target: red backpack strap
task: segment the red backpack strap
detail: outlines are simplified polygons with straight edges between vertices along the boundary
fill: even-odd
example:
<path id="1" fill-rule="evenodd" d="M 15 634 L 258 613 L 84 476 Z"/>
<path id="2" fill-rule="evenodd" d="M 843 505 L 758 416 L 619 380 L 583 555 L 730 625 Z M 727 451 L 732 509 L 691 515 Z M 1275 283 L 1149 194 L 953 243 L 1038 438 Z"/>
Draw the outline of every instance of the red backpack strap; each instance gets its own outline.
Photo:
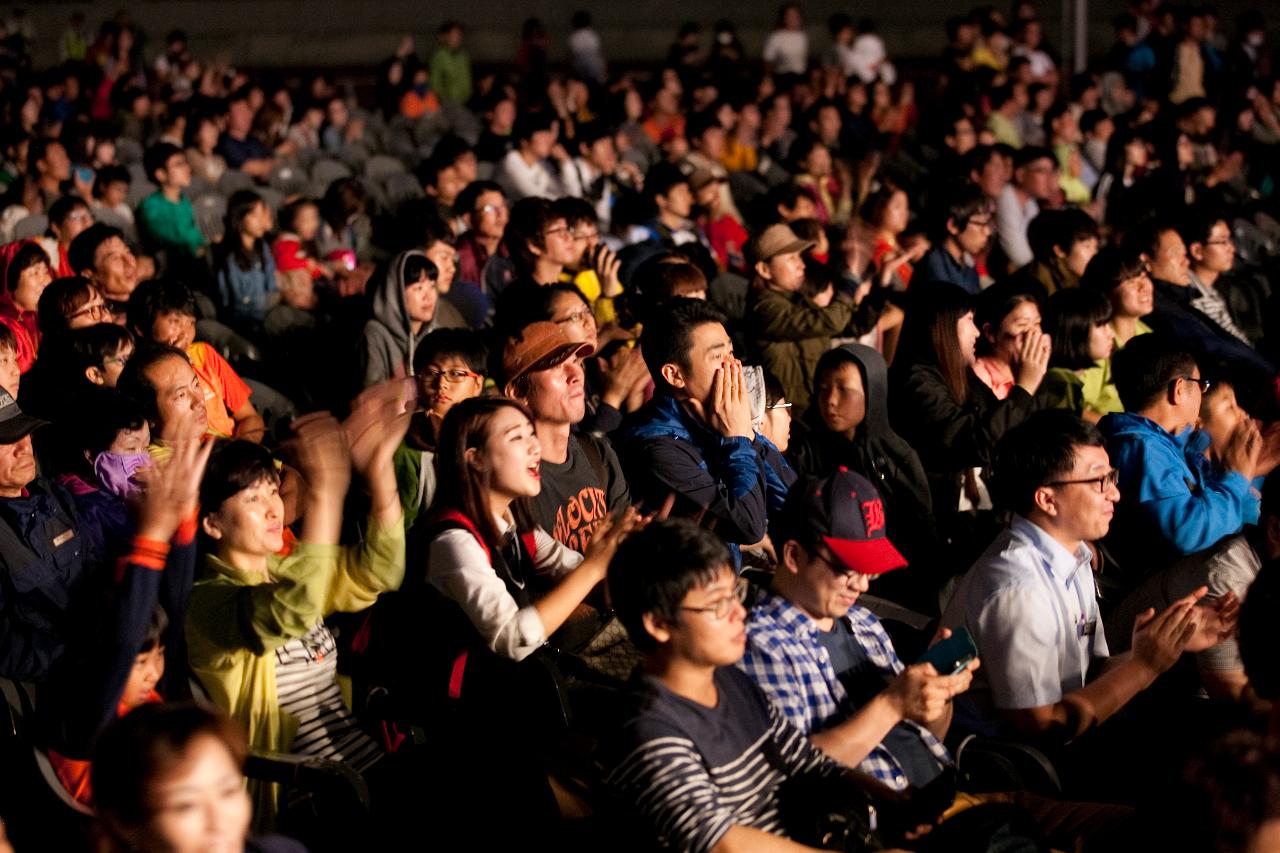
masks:
<path id="1" fill-rule="evenodd" d="M 484 552 L 487 559 L 492 560 L 492 556 L 488 545 L 472 519 L 460 511 L 453 509 L 446 509 L 432 515 L 428 521 L 432 524 L 454 524 L 463 528 L 472 534 Z"/>
<path id="2" fill-rule="evenodd" d="M 531 561 L 536 562 L 537 552 L 537 547 L 536 530 L 529 530 L 520 534 L 521 546 L 528 555 Z"/>

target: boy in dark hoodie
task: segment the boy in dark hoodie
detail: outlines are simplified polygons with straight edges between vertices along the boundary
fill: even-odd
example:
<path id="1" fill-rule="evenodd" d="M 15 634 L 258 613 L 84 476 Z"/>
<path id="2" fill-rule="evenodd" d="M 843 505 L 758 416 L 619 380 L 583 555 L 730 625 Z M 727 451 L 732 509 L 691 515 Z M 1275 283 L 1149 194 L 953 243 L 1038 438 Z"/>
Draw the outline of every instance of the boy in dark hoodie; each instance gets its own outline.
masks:
<path id="1" fill-rule="evenodd" d="M 828 351 L 820 358 L 814 373 L 815 392 L 808 410 L 789 447 L 788 456 L 798 473 L 824 478 L 843 468 L 862 474 L 874 484 L 885 501 L 890 536 L 898 541 L 909 562 L 908 570 L 878 582 L 876 595 L 932 613 L 936 612 L 942 567 L 928 479 L 914 449 L 892 429 L 888 422 L 886 365 L 882 355 L 868 346 L 849 344 Z"/>
<path id="2" fill-rule="evenodd" d="M 436 328 L 465 328 L 466 322 L 451 304 L 439 298 L 437 287 L 439 272 L 435 264 L 421 251 L 411 250 L 399 254 L 391 262 L 381 284 L 372 292 L 372 314 L 363 331 L 361 348 L 362 386 L 367 387 L 392 377 L 412 375 L 413 353 L 420 340 Z"/>

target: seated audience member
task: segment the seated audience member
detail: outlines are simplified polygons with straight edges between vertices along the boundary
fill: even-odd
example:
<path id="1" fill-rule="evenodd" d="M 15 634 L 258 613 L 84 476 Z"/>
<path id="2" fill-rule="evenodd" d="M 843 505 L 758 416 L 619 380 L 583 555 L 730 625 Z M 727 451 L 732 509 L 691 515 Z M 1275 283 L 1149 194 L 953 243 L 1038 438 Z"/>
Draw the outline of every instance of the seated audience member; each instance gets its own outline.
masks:
<path id="1" fill-rule="evenodd" d="M 19 369 L 23 373 L 28 372 L 36 361 L 41 341 L 37 310 L 41 295 L 52 279 L 49 257 L 37 241 L 24 241 L 0 247 L 0 270 L 3 276 L 3 290 L 0 294 L 0 321 L 10 329 L 16 339 Z"/>
<path id="2" fill-rule="evenodd" d="M 17 352 L 18 348 L 17 339 L 12 330 L 6 325 L 0 323 L 0 388 L 8 392 L 13 399 L 18 399 L 21 380 L 21 375 L 18 363 Z"/>
<path id="3" fill-rule="evenodd" d="M 205 401 L 208 429 L 219 436 L 261 442 L 266 431 L 263 419 L 251 402 L 251 390 L 214 347 L 207 343 L 195 341 L 197 312 L 195 297 L 185 285 L 169 279 L 154 279 L 140 285 L 130 297 L 127 314 L 130 327 L 140 339 L 170 346 L 186 353 L 207 394 Z"/>
<path id="4" fill-rule="evenodd" d="M 694 200 L 688 177 L 672 164 L 663 162 L 653 166 L 645 176 L 643 186 L 645 197 L 658 214 L 646 224 L 632 229 L 628 242 L 655 242 L 667 248 L 672 248 L 691 243 L 699 243 L 701 238 L 691 220 Z"/>
<path id="5" fill-rule="evenodd" d="M 70 377 L 82 375 L 90 385 L 114 388 L 125 365 L 135 350 L 134 338 L 127 328 L 113 323 L 99 323 L 71 333 L 68 337 Z"/>
<path id="6" fill-rule="evenodd" d="M 849 343 L 823 354 L 815 371 L 815 397 L 787 454 L 798 472 L 822 479 L 843 468 L 859 473 L 875 484 L 885 506 L 887 536 L 901 543 L 908 558 L 907 582 L 895 583 L 896 578 L 885 579 L 894 590 L 886 596 L 930 613 L 936 612 L 939 578 L 935 578 L 938 542 L 928 478 L 915 450 L 890 427 L 887 401 L 888 377 L 883 357 L 872 348 Z"/>
<path id="7" fill-rule="evenodd" d="M 1191 288 L 1197 292 L 1191 302 L 1192 306 L 1210 319 L 1223 330 L 1246 344 L 1254 345 L 1258 342 L 1252 339 L 1235 320 L 1230 305 L 1218 287 L 1222 278 L 1233 269 L 1236 257 L 1236 247 L 1229 222 L 1218 213 L 1200 213 L 1191 217 L 1180 233 L 1188 250 L 1190 262 L 1187 277 Z"/>
<path id="8" fill-rule="evenodd" d="M 81 803 L 91 804 L 89 756 L 102 728 L 142 704 L 162 701 L 157 689 L 166 671 L 166 645 L 184 646 L 167 641 L 171 630 L 181 630 L 195 567 L 196 504 L 200 480 L 211 446 L 203 447 L 194 435 L 151 477 L 141 502 L 136 532 L 108 594 L 108 602 L 94 618 L 95 629 L 61 659 L 42 688 L 39 721 L 48 742 L 51 762 L 65 789 Z"/>
<path id="9" fill-rule="evenodd" d="M 24 681 L 38 681 L 45 677 L 80 623 L 70 609 L 93 572 L 102 549 L 101 531 L 82 520 L 67 489 L 37 474 L 30 433 L 46 423 L 23 413 L 7 392 L 0 394 L 0 520 L 5 538 L 14 545 L 0 551 L 0 673 L 0 677 Z"/>
<path id="10" fill-rule="evenodd" d="M 1185 557 L 1166 570 L 1152 577 L 1124 599 L 1107 621 L 1108 626 L 1130 624 L 1138 614 L 1150 608 L 1162 610 L 1178 599 L 1202 587 L 1208 587 L 1207 600 L 1218 600 L 1230 595 L 1243 603 L 1263 566 L 1280 557 L 1280 477 L 1268 475 L 1262 490 L 1262 508 L 1257 525 L 1246 525 L 1240 533 L 1224 538 L 1208 549 Z M 1240 654 L 1239 639 L 1229 637 L 1194 656 L 1199 682 L 1212 698 L 1226 699 L 1268 709 L 1270 700 L 1261 700 L 1249 683 Z M 1113 651 L 1125 651 L 1128 647 L 1127 639 L 1123 642 L 1112 641 Z"/>
<path id="11" fill-rule="evenodd" d="M 1049 299 L 1045 331 L 1054 344 L 1049 368 L 1039 394 L 1049 407 L 1066 409 L 1095 424 L 1106 414 L 1124 411 L 1111 376 L 1110 358 L 1114 343 L 1114 333 L 1111 326 L 1112 308 L 1106 297 L 1096 290 L 1074 288 L 1054 293 Z"/>
<path id="12" fill-rule="evenodd" d="M 939 285 L 929 290 L 928 298 L 910 308 L 903 350 L 895 360 L 891 392 L 890 421 L 896 431 L 918 452 L 927 476 L 940 538 L 953 546 L 952 568 L 960 568 L 987 545 L 992 534 L 989 513 L 991 502 L 980 472 L 990 464 L 997 440 L 1038 407 L 1035 396 L 1047 368 L 1050 347 L 1048 337 L 1028 335 L 1020 353 L 1020 366 L 1016 380 L 1003 401 L 973 372 L 980 332 L 973 319 L 972 297 L 957 287 Z"/>
<path id="13" fill-rule="evenodd" d="M 226 166 L 253 177 L 265 179 L 276 163 L 271 151 L 253 131 L 255 111 L 250 104 L 250 86 L 243 86 L 231 95 L 227 102 L 225 128 L 217 139 L 216 153 L 224 159 Z"/>
<path id="14" fill-rule="evenodd" d="M 72 344 L 73 332 L 98 325 L 114 325 L 111 311 L 94 285 L 80 275 L 55 280 L 45 288 L 40 298 L 38 323 L 44 355 L 26 375 L 20 403 L 29 414 L 56 422 L 66 419 L 67 405 L 74 405 L 74 391 L 81 380 L 69 370 L 69 362 L 76 362 Z"/>
<path id="15" fill-rule="evenodd" d="M 518 117 L 511 136 L 514 146 L 504 157 L 496 170 L 495 179 L 511 200 L 516 201 L 529 197 L 556 198 L 576 179 L 572 160 L 563 146 L 557 143 L 558 125 L 552 112 L 527 112 Z"/>
<path id="16" fill-rule="evenodd" d="M 1028 146 L 1017 148 L 1013 158 L 1013 180 L 1004 186 L 997 200 L 995 220 L 999 245 L 1011 269 L 1019 269 L 1034 261 L 1034 254 L 1028 239 L 1028 227 L 1040 211 L 1040 205 L 1052 197 L 1057 191 L 1058 178 L 1056 162 L 1051 151 L 1041 147 Z M 1000 270 L 992 270 L 998 278 Z"/>
<path id="17" fill-rule="evenodd" d="M 189 704 L 172 705 L 150 704 L 135 710 L 106 730 L 94 750 L 91 777 L 97 821 L 107 850 L 151 853 L 182 848 L 194 839 L 210 838 L 232 850 L 252 850 L 267 853 L 304 853 L 301 844 L 279 836 L 248 837 L 253 814 L 250 798 L 244 787 L 244 765 L 248 751 L 243 729 L 229 717 Z M 192 800 L 204 805 L 191 809 Z"/>
<path id="18" fill-rule="evenodd" d="M 1114 350 L 1118 351 L 1136 336 L 1150 333 L 1152 328 L 1143 321 L 1154 309 L 1153 285 L 1147 272 L 1145 263 L 1139 254 L 1122 248 L 1104 248 L 1091 260 L 1081 281 L 1081 287 L 1101 292 L 1110 301 L 1112 308 L 1111 324 L 1114 336 Z"/>
<path id="19" fill-rule="evenodd" d="M 1135 247 L 1144 253 L 1154 286 L 1154 310 L 1147 321 L 1152 328 L 1203 352 L 1207 367 L 1217 376 L 1233 379 L 1247 400 L 1260 393 L 1270 394 L 1272 381 L 1276 373 L 1275 365 L 1247 343 L 1226 330 L 1199 306 L 1213 307 L 1203 302 L 1201 292 L 1191 285 L 1186 244 L 1173 224 L 1159 221 L 1147 230 L 1134 235 Z"/>
<path id="20" fill-rule="evenodd" d="M 765 389 L 765 412 L 758 428 L 760 435 L 768 440 L 784 455 L 789 453 L 792 419 L 790 402 L 785 399 L 785 394 L 779 382 L 771 375 L 766 373 L 764 377 Z"/>
<path id="21" fill-rule="evenodd" d="M 650 381 L 640 348 L 632 345 L 634 338 L 615 324 L 601 334 L 599 323 L 581 291 L 572 285 L 561 283 L 540 288 L 528 303 L 526 318 L 530 320 L 547 320 L 561 326 L 570 337 L 592 344 L 595 355 L 584 362 L 587 415 L 580 425 L 580 431 L 601 435 L 611 433 L 622 424 L 624 414 L 636 411 L 646 402 Z M 685 263 L 685 268 L 697 269 Z"/>
<path id="22" fill-rule="evenodd" d="M 192 367 L 188 356 L 181 350 L 171 346 L 152 342 L 136 348 L 119 376 L 116 388 L 140 404 L 150 427 L 151 444 L 148 449 L 156 458 L 168 455 L 168 445 L 192 429 L 205 433 L 208 429 L 208 418 L 205 400 L 207 391 Z"/>
<path id="23" fill-rule="evenodd" d="M 1099 247 L 1097 223 L 1085 212 L 1074 208 L 1046 210 L 1039 213 L 1028 225 L 1028 241 L 1035 259 L 1016 273 L 1015 277 L 1034 289 L 1042 289 L 1045 296 L 1050 296 L 1060 290 L 1077 287 L 1092 257 L 1097 254 Z"/>
<path id="24" fill-rule="evenodd" d="M 128 200 L 132 177 L 128 169 L 120 164 L 102 167 L 96 171 L 92 193 L 91 207 L 94 212 L 107 211 L 131 227 L 135 222 L 134 211 Z M 66 269 L 71 270 L 69 262 Z M 74 274 L 73 270 L 65 274 Z"/>
<path id="25" fill-rule="evenodd" d="M 414 350 L 423 337 L 438 328 L 463 328 L 466 324 L 451 304 L 440 299 L 437 287 L 439 276 L 438 267 L 421 251 L 414 250 L 400 253 L 387 264 L 384 276 L 376 288 L 372 289 L 371 316 L 364 326 L 361 345 L 362 380 L 365 387 L 390 378 L 407 376 L 412 370 Z"/>
<path id="26" fill-rule="evenodd" d="M 809 404 L 813 372 L 819 358 L 831 345 L 831 337 L 844 333 L 856 307 L 851 296 L 841 293 L 823 308 L 799 291 L 806 280 L 802 253 L 813 244 L 799 239 L 788 226 L 777 223 L 753 238 L 748 250 L 755 276 L 745 319 L 748 336 L 760 353 L 762 366 L 780 382 L 797 415 L 802 418 Z"/>
<path id="27" fill-rule="evenodd" d="M 49 209 L 49 226 L 47 235 L 41 242 L 53 261 L 51 268 L 55 278 L 69 276 L 74 273 L 70 266 L 67 255 L 68 250 L 75 237 L 93 223 L 94 219 L 88 202 L 76 195 L 66 195 L 56 201 Z"/>
<path id="28" fill-rule="evenodd" d="M 138 208 L 138 220 L 139 234 L 146 245 L 152 248 L 190 257 L 197 257 L 203 255 L 208 242 L 196 224 L 194 209 L 191 202 L 183 193 L 191 184 L 192 173 L 186 154 L 175 145 L 162 142 L 151 147 L 145 154 L 144 163 L 148 176 L 158 184 L 158 189 L 142 201 Z"/>
<path id="29" fill-rule="evenodd" d="M 745 649 L 744 616 L 732 556 L 720 538 L 685 520 L 657 521 L 621 544 L 609 570 L 609 593 L 632 642 L 646 655 L 644 674 L 636 683 L 636 711 L 616 734 L 609 753 L 607 785 L 617 800 L 635 813 L 645 831 L 668 850 L 703 851 L 742 849 L 812 849 L 783 842 L 778 789 L 787 779 L 811 775 L 836 779 L 844 772 L 810 743 L 735 665 Z"/>
<path id="30" fill-rule="evenodd" d="M 456 638 L 464 648 L 485 649 L 503 659 L 521 661 L 546 643 L 604 576 L 618 542 L 637 522 L 635 511 L 602 522 L 584 555 L 559 543 L 544 528 L 519 526 L 511 505 L 520 498 L 535 498 L 540 492 L 540 448 L 533 422 L 522 405 L 505 398 L 478 398 L 455 404 L 441 426 L 440 446 L 450 448 L 449 454 L 437 457 L 437 487 L 434 502 L 413 530 L 413 571 L 460 609 L 475 636 Z M 544 594 L 535 597 L 534 583 L 552 584 Z"/>
<path id="31" fill-rule="evenodd" d="M 1007 280 L 984 290 L 976 299 L 975 322 L 982 333 L 978 343 L 978 354 L 972 370 L 997 399 L 1004 400 L 1024 372 L 1024 361 L 1029 370 L 1035 360 L 1027 358 L 1037 347 L 1047 345 L 1049 339 L 1042 334 L 1040 306 L 1036 292 Z"/>
<path id="32" fill-rule="evenodd" d="M 553 210 L 564 218 L 574 243 L 574 261 L 565 272 L 564 279 L 582 291 L 602 325 L 615 322 L 617 317 L 613 301 L 622 294 L 622 284 L 619 278 L 620 261 L 615 253 L 605 245 L 601 244 L 599 219 L 591 205 L 582 198 L 565 197 L 553 202 Z"/>
<path id="33" fill-rule="evenodd" d="M 975 296 L 980 292 L 980 278 L 975 259 L 984 254 L 993 232 L 994 205 L 982 189 L 967 181 L 953 189 L 944 209 L 939 209 L 933 237 L 934 243 L 916 265 L 913 277 L 917 284 L 948 283 L 956 286 Z"/>
<path id="34" fill-rule="evenodd" d="M 88 278 L 97 288 L 110 309 L 115 322 L 124 322 L 125 305 L 139 281 L 139 267 L 138 260 L 118 229 L 99 223 L 86 228 L 72 243 L 68 252 L 68 260 L 76 274 Z"/>
<path id="35" fill-rule="evenodd" d="M 303 197 L 290 203 L 281 209 L 278 218 L 279 232 L 272 244 L 272 254 L 277 270 L 286 273 L 296 270 L 304 270 L 313 281 L 336 277 L 334 265 L 321 257 L 317 241 L 321 226 L 318 203 L 314 199 Z"/>
<path id="36" fill-rule="evenodd" d="M 604 520 L 630 506 L 630 498 L 618 458 L 607 440 L 585 433 L 574 434 L 573 429 L 585 418 L 585 401 L 583 359 L 593 354 L 592 344 L 571 339 L 562 325 L 540 320 L 525 327 L 517 337 L 508 340 L 503 360 L 507 396 L 525 405 L 532 415 L 541 454 L 539 466 L 541 489 L 526 505 L 532 521 L 562 545 L 584 554 L 597 529 Z"/>
<path id="37" fill-rule="evenodd" d="M 502 239 L 509 217 L 508 200 L 500 185 L 493 181 L 479 180 L 468 184 L 457 197 L 454 207 L 456 215 L 460 216 L 465 226 L 457 241 L 459 264 L 457 278 L 459 282 L 479 287 L 483 284 L 483 270 L 490 257 L 505 252 Z"/>
<path id="38" fill-rule="evenodd" d="M 1168 566 L 1178 558 L 1208 548 L 1224 537 L 1239 533 L 1244 523 L 1258 517 L 1258 498 L 1250 486 L 1258 467 L 1262 443 L 1258 429 L 1248 418 L 1240 421 L 1223 452 L 1221 467 L 1213 465 L 1203 454 L 1206 445 L 1192 441 L 1208 380 L 1203 378 L 1197 361 L 1178 342 L 1158 333 L 1134 339 L 1113 358 L 1113 375 L 1125 412 L 1106 416 L 1098 425 L 1106 437 L 1108 453 L 1118 472 L 1121 497 L 1116 508 L 1117 522 L 1114 535 L 1107 540 L 1130 583 Z"/>
<path id="39" fill-rule="evenodd" d="M 622 429 L 616 442 L 634 501 L 652 511 L 672 499 L 675 516 L 697 516 L 717 525 L 715 532 L 729 543 L 731 551 L 760 542 L 767 533 L 767 512 L 780 506 L 795 475 L 775 447 L 756 433 L 741 363 L 734 356 L 722 314 L 705 301 L 675 298 L 646 323 L 641 340 L 645 363 L 656 386 L 653 398 Z"/>
<path id="40" fill-rule="evenodd" d="M 404 526 L 390 460 L 409 422 L 400 383 L 386 383 L 358 398 L 347 421 L 341 424 L 328 414 L 316 413 L 295 422 L 297 465 L 308 483 L 299 536 L 286 547 L 280 477 L 268 452 L 252 444 L 238 441 L 224 445 L 211 460 L 200 487 L 200 525 L 209 545 L 191 595 L 186 631 L 191 669 L 213 702 L 244 725 L 252 748 L 339 760 L 362 773 L 386 757 L 380 746 L 361 730 L 345 703 L 338 682 L 336 644 L 323 620 L 334 612 L 354 612 L 370 607 L 381 592 L 398 588 L 404 576 Z M 343 505 L 353 466 L 365 483 L 372 503 L 363 543 L 339 547 Z M 264 808 L 271 808 L 275 798 L 269 786 L 251 785 Z"/>
<path id="41" fill-rule="evenodd" d="M 1151 609 L 1140 614 L 1132 626 L 1132 652 L 1111 657 L 1099 609 L 1089 545 L 1106 535 L 1117 499 L 1116 476 L 1098 429 L 1068 412 L 1050 411 L 1038 413 L 1005 437 L 998 450 L 992 474 L 1000 503 L 1015 514 L 1011 523 L 962 578 L 943 614 L 941 625 L 955 630 L 962 626 L 972 634 L 983 660 L 969 695 L 970 726 L 1049 744 L 1064 744 L 1100 726 L 1174 664 L 1183 651 L 1203 651 L 1234 630 L 1234 601 L 1222 598 L 1220 607 L 1194 607 L 1206 591 L 1200 587 L 1157 614 Z M 1107 659 L 1096 678 L 1094 663 Z"/>
<path id="42" fill-rule="evenodd" d="M 519 288 L 529 284 L 546 285 L 560 282 L 566 269 L 576 263 L 580 255 L 567 221 L 545 198 L 525 198 L 512 205 L 502 241 L 508 254 L 491 256 L 484 270 L 484 286 L 487 292 L 499 297 L 514 282 Z M 502 301 L 496 305 L 498 314 L 502 314 Z"/>
<path id="43" fill-rule="evenodd" d="M 417 383 L 418 409 L 414 414 L 404 441 L 397 450 L 393 460 L 407 530 L 411 529 L 420 512 L 433 502 L 437 482 L 435 460 L 438 448 L 437 440 L 444 417 L 455 404 L 479 395 L 484 387 L 487 351 L 478 333 L 465 329 L 439 329 L 425 336 L 414 352 L 414 377 Z"/>
<path id="44" fill-rule="evenodd" d="M 228 199 L 223 238 L 218 246 L 214 264 L 218 290 L 223 305 L 235 320 L 250 330 L 256 330 L 265 319 L 268 311 L 279 298 L 274 259 L 265 238 L 272 228 L 272 212 L 263 199 L 253 190 L 238 190 Z"/>
<path id="45" fill-rule="evenodd" d="M 950 698 L 967 690 L 977 660 L 958 673 L 937 673 L 929 663 L 904 668 L 877 617 L 855 602 L 875 578 L 907 564 L 885 533 L 885 507 L 871 483 L 854 472 L 840 471 L 824 479 L 804 478 L 794 485 L 782 510 L 770 521 L 771 536 L 780 559 L 771 587 L 748 604 L 746 653 L 738 664 L 786 717 L 828 755 L 846 766 L 857 767 L 896 790 L 924 787 L 952 764 L 942 742 L 951 718 Z"/>

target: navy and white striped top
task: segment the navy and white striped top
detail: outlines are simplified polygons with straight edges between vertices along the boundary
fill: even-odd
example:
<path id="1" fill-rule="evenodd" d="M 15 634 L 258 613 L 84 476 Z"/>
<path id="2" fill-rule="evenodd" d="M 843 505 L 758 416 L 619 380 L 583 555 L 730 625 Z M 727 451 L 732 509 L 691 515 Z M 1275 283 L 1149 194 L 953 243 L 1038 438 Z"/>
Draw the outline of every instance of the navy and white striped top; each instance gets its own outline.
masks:
<path id="1" fill-rule="evenodd" d="M 715 671 L 718 702 L 712 709 L 675 694 L 654 677 L 641 677 L 637 688 L 638 711 L 622 728 L 612 750 L 615 757 L 605 781 L 618 802 L 636 810 L 642 822 L 666 849 L 702 853 L 711 850 L 732 827 L 740 825 L 782 835 L 777 792 L 782 781 L 802 775 L 840 776 L 844 770 L 812 746 L 807 737 L 787 721 L 744 674 L 731 667 Z"/>

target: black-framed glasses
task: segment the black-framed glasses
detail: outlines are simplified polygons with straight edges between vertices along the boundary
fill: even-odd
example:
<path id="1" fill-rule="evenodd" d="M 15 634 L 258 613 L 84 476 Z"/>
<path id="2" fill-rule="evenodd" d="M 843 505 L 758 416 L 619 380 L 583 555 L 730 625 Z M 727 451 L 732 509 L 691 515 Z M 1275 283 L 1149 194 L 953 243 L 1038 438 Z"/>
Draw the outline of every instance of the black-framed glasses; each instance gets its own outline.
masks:
<path id="1" fill-rule="evenodd" d="M 1212 386 L 1212 381 L 1201 377 L 1195 377 L 1187 375 L 1181 375 L 1173 378 L 1170 382 L 1171 387 L 1181 380 L 1193 383 L 1199 387 L 1202 394 L 1207 394 Z"/>
<path id="2" fill-rule="evenodd" d="M 743 604 L 748 588 L 745 583 L 739 583 L 733 594 L 723 597 L 704 607 L 698 607 L 680 606 L 680 610 L 684 611 L 709 614 L 711 618 L 718 621 L 726 619 L 733 611 L 735 607 Z"/>
<path id="3" fill-rule="evenodd" d="M 1098 477 L 1084 479 L 1051 481 L 1045 485 L 1052 486 L 1060 486 L 1076 484 L 1097 484 L 1099 493 L 1105 494 L 1108 490 L 1117 486 L 1120 473 L 1117 468 L 1112 468 L 1104 474 Z"/>

